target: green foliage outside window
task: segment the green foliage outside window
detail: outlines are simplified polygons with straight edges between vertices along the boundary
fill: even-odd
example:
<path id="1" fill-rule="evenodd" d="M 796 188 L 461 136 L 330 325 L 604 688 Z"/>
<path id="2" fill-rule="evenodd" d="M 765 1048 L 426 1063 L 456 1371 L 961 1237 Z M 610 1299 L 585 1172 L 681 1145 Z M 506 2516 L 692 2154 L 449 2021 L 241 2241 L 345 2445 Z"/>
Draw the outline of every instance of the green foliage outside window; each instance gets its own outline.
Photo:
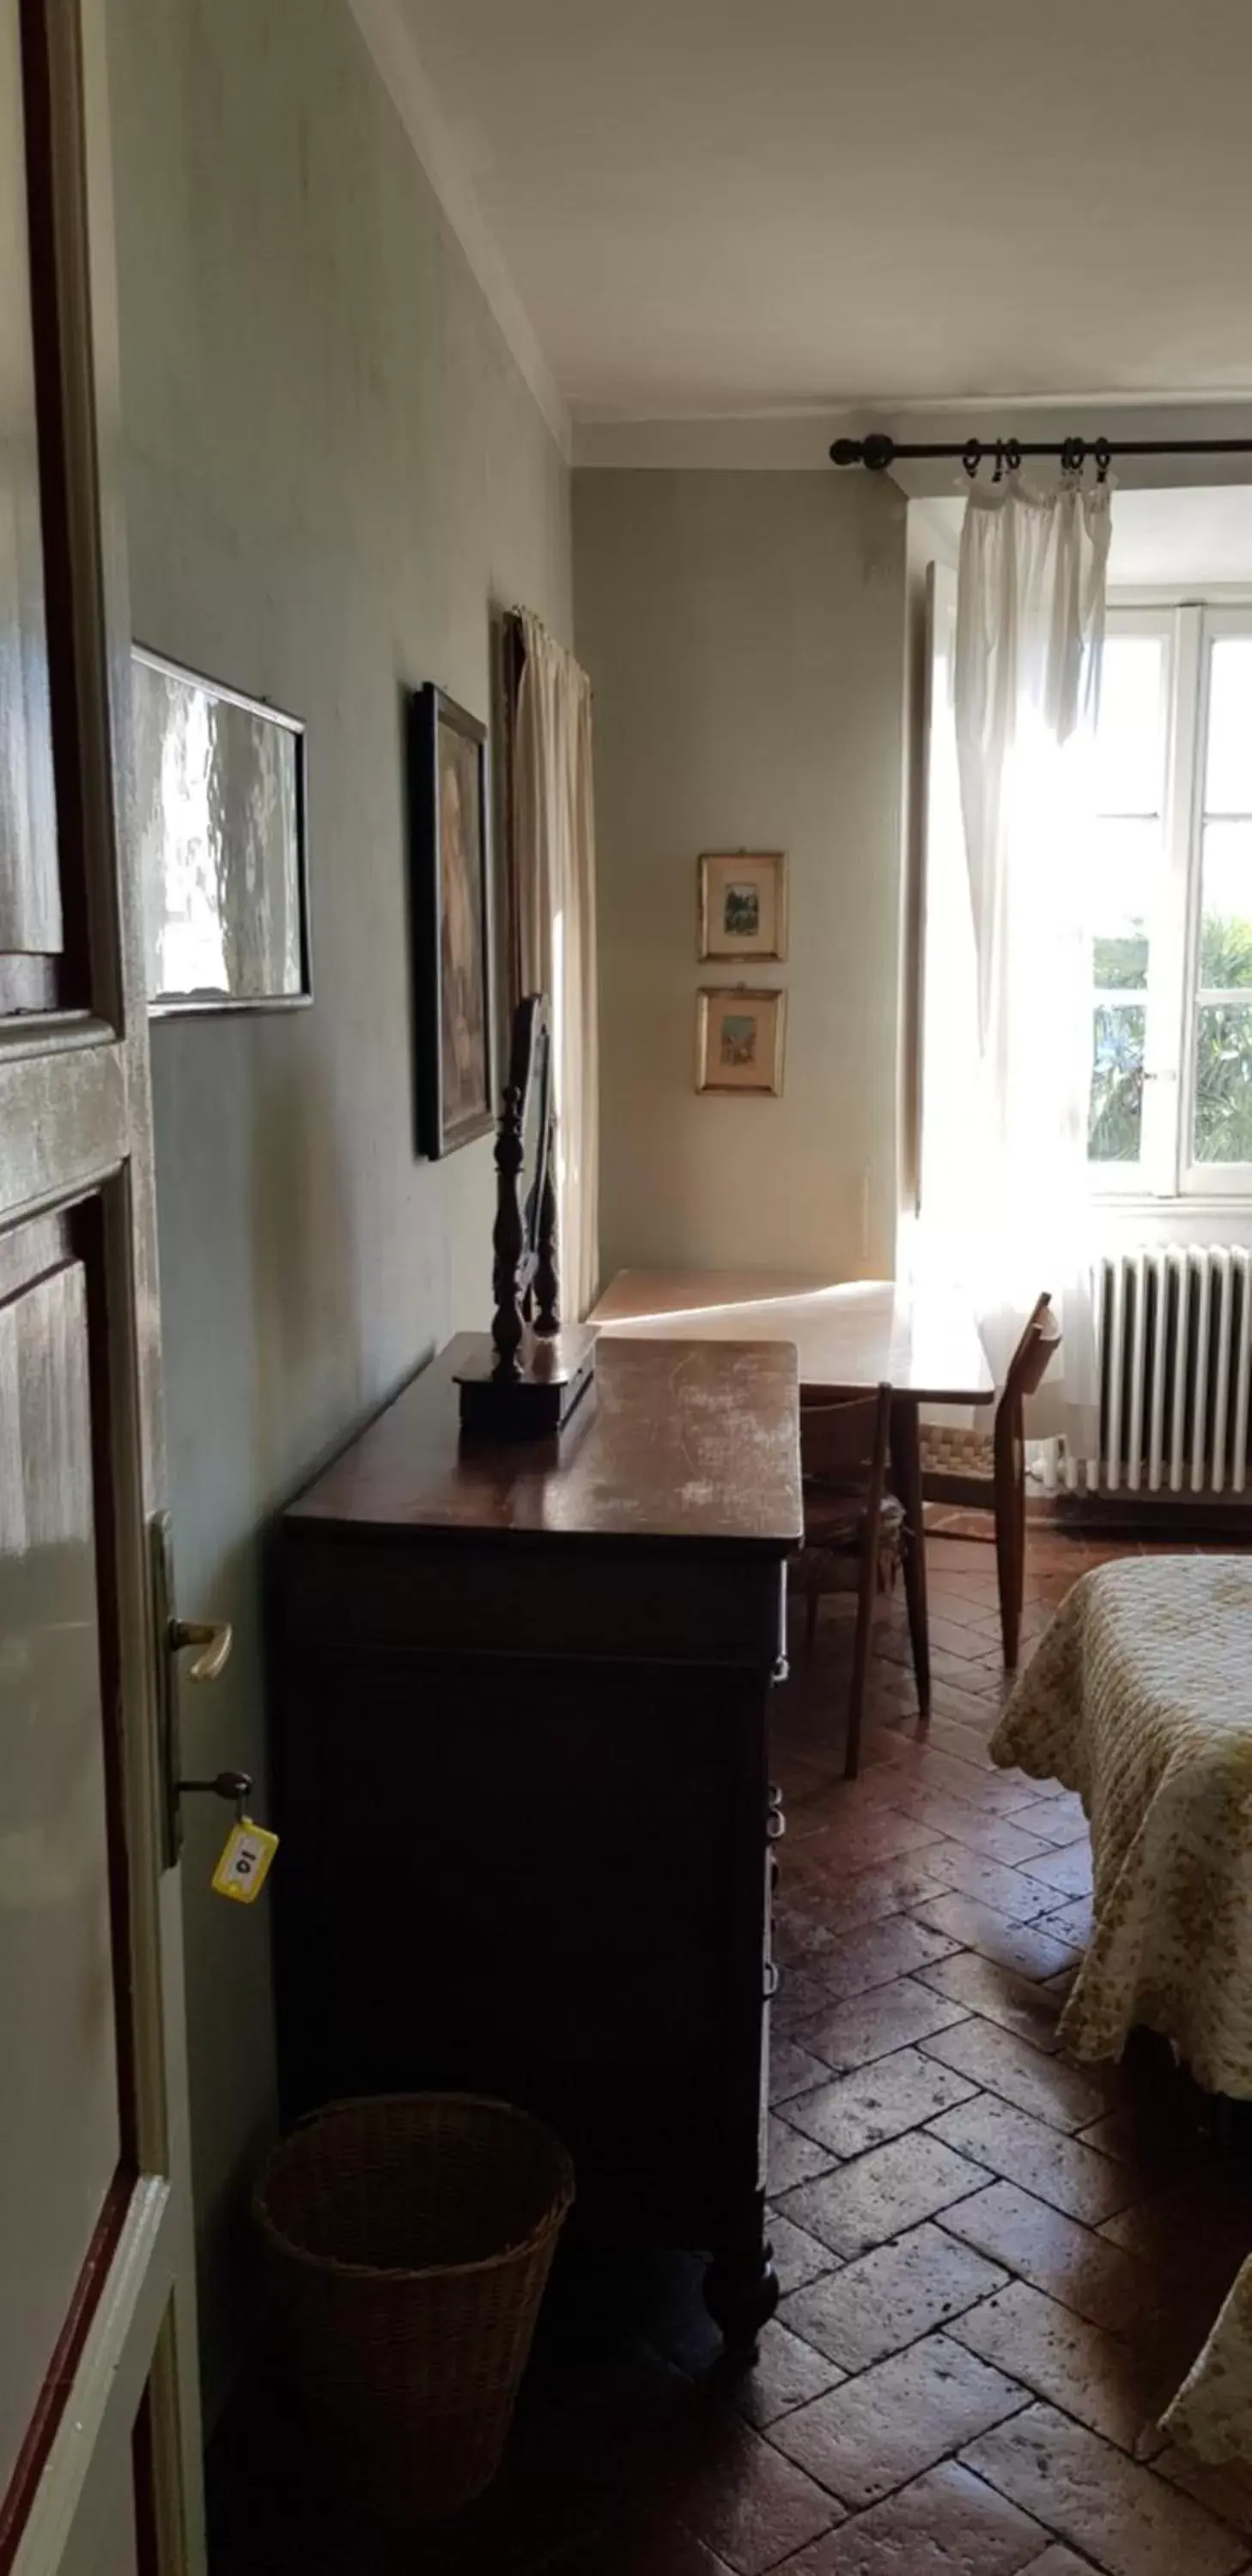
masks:
<path id="1" fill-rule="evenodd" d="M 1143 1007 L 1097 1005 L 1095 1011 L 1094 1052 L 1089 1119 L 1088 1156 L 1099 1163 L 1135 1162 L 1139 1159 L 1143 1097 L 1143 1059 L 1147 1017 Z"/>
<path id="2" fill-rule="evenodd" d="M 1137 925 L 1131 935 L 1114 939 L 1097 938 L 1094 943 L 1094 984 L 1101 989 L 1145 990 L 1147 985 L 1149 946 L 1147 933 Z"/>
<path id="3" fill-rule="evenodd" d="M 1252 997 L 1248 1004 L 1202 1004 L 1197 1011 L 1194 1156 L 1198 1162 L 1252 1164 Z M 1095 1006 L 1093 1067 L 1089 1119 L 1089 1158 L 1103 1164 L 1139 1160 L 1142 1124 L 1146 1015 L 1142 1006 L 1102 1003 Z M 1252 921 L 1209 916 L 1202 924 L 1199 989 L 1252 989 Z M 1094 942 L 1095 983 L 1107 991 L 1144 991 L 1147 978 L 1148 937 L 1137 928 L 1129 937 Z"/>

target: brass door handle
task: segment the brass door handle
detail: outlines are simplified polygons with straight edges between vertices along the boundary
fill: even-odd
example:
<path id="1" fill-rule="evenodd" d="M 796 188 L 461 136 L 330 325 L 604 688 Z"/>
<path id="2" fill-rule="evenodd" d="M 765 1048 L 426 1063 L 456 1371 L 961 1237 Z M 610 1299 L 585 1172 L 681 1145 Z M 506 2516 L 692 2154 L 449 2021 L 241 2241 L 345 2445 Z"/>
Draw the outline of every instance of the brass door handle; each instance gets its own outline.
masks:
<path id="1" fill-rule="evenodd" d="M 168 1635 L 170 1652 L 177 1653 L 193 1646 L 203 1648 L 189 1668 L 188 1677 L 192 1683 L 210 1683 L 219 1677 L 230 1657 L 233 1645 L 233 1631 L 230 1622 L 213 1623 L 173 1619 L 169 1622 Z"/>

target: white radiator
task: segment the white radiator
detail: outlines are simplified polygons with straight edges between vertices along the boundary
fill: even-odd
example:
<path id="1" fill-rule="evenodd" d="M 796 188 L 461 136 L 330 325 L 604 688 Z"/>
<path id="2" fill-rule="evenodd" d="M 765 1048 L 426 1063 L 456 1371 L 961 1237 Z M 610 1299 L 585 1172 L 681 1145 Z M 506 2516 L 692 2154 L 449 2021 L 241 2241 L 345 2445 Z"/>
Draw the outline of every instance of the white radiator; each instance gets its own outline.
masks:
<path id="1" fill-rule="evenodd" d="M 1067 1488 L 1108 1493 L 1238 1495 L 1249 1491 L 1252 1436 L 1252 1253 L 1248 1249 L 1174 1245 L 1101 1258 L 1093 1271 L 1096 1337 L 1100 1356 L 1100 1456 L 1084 1461 L 1068 1458 L 1062 1472 Z"/>

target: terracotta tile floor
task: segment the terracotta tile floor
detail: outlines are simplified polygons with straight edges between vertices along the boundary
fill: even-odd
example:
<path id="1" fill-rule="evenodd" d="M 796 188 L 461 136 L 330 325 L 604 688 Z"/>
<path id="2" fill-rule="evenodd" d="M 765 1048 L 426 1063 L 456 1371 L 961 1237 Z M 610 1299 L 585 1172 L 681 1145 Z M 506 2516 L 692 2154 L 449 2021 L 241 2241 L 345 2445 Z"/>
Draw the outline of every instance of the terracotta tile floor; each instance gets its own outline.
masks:
<path id="1" fill-rule="evenodd" d="M 1003 1697 L 992 1550 L 968 1536 L 929 1544 L 936 1679 L 933 1725 L 920 1740 L 900 1602 L 880 1616 L 863 1779 L 841 1781 L 847 1628 L 842 1602 L 825 1604 L 816 1654 L 777 1695 L 774 1768 L 788 1805 L 775 1941 L 784 1972 L 773 2046 L 772 2232 L 785 2295 L 752 2377 L 728 2381 L 698 2295 L 699 2265 L 674 2260 L 606 2288 L 536 2356 L 505 2468 L 489 2496 L 451 2528 L 397 2549 L 337 2525 L 272 2397 L 236 2404 L 213 2459 L 214 2566 L 222 2576 L 386 2576 L 390 2569 L 499 2576 L 901 2576 L 1229 2576 L 1252 2567 L 1252 2484 L 1200 2471 L 1153 2430 L 1153 2416 L 1194 2354 L 1252 2234 L 1252 2186 L 1209 2107 L 1150 2042 L 1121 2069 L 1071 2067 L 1056 2052 L 1055 2021 L 1084 1936 L 1089 1879 L 1086 1834 L 1076 1800 L 990 1769 L 986 1745 Z M 1031 1641 L 1079 1572 L 1114 1550 L 1032 1532 L 1025 1631 Z"/>

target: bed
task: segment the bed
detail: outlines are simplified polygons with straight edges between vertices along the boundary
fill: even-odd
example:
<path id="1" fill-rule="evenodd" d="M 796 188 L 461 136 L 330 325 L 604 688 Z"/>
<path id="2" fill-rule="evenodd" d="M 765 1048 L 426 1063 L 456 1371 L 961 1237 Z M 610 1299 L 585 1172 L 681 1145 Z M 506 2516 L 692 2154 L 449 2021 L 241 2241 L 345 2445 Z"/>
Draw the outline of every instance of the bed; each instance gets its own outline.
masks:
<path id="1" fill-rule="evenodd" d="M 1252 2098 L 1252 1557 L 1192 1555 L 1125 1560 L 1094 1570 L 1073 1587 L 1016 1687 L 990 1746 L 996 1764 L 1057 1781 L 1081 1795 L 1091 1834 L 1094 1892 L 1092 1937 L 1058 2028 L 1060 2045 L 1079 2060 L 1119 2057 L 1134 2026 L 1162 2033 L 1205 2089 L 1236 2098 Z M 1236 2280 L 1213 2334 L 1164 2421 L 1205 2459 L 1252 2458 L 1252 2265 L 1250 2261 Z"/>

